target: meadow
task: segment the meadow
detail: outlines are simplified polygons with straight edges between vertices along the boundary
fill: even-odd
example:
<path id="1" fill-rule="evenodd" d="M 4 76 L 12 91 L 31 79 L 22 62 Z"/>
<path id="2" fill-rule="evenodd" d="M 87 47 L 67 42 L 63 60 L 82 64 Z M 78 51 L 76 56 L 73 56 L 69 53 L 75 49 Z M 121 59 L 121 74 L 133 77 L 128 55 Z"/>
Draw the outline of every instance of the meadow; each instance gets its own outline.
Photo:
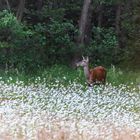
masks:
<path id="1" fill-rule="evenodd" d="M 105 86 L 101 85 L 92 87 L 87 87 L 82 69 L 74 70 L 64 66 L 57 66 L 57 65 L 43 71 L 42 70 L 35 74 L 23 73 L 16 70 L 1 72 L 0 83 L 0 140 L 139 140 L 140 138 L 140 81 L 139 72 L 123 71 L 120 69 L 116 69 L 113 65 L 108 71 L 107 82 Z"/>

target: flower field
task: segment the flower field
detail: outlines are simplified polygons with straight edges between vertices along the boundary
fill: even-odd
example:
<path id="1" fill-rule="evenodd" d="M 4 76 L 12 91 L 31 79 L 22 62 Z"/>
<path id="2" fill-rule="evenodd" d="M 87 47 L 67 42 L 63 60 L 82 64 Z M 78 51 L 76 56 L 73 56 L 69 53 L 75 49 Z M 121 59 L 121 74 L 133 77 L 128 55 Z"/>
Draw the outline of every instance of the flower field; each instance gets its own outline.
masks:
<path id="1" fill-rule="evenodd" d="M 55 83 L 37 82 L 26 85 L 22 81 L 18 81 L 18 79 L 15 83 L 9 82 L 4 82 L 1 78 L 0 83 L 0 140 L 140 140 L 140 96 L 139 89 L 131 88 L 125 85 L 114 86 L 110 84 L 106 84 L 106 86 L 86 87 L 76 82 L 69 82 L 69 86 L 64 86 L 60 81 L 56 81 Z"/>

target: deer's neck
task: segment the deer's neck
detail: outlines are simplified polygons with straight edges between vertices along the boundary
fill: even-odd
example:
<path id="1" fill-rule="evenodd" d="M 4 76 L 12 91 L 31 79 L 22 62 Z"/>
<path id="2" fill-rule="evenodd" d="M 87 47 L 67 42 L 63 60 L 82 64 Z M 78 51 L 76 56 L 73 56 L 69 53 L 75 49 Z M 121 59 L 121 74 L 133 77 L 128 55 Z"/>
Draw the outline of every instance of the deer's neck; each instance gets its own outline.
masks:
<path id="1" fill-rule="evenodd" d="M 84 72 L 86 79 L 89 79 L 90 74 L 88 65 L 87 67 L 84 67 Z"/>

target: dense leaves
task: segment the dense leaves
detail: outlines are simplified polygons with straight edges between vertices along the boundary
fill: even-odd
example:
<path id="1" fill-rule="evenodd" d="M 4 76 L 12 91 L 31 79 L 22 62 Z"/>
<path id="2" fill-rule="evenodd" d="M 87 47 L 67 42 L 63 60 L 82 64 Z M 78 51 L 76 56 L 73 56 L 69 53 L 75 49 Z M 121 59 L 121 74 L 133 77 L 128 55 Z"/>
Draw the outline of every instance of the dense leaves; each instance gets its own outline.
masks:
<path id="1" fill-rule="evenodd" d="M 0 32 L 1 30 L 0 35 L 1 33 L 0 37 L 0 41 L 8 45 L 9 46 L 3 46 L 1 43 L 1 47 L 7 47 L 18 46 L 24 42 L 25 42 L 25 38 L 30 37 L 28 36 L 32 35 L 32 31 L 28 29 L 25 25 L 18 22 L 16 18 L 13 14 L 8 12 L 9 11 L 4 10 L 3 12 L 0 12 Z M 8 43 L 10 44 L 7 44 Z"/>
<path id="2" fill-rule="evenodd" d="M 80 17 L 83 5 L 83 1 L 79 1 L 75 2 L 73 0 L 69 0 L 66 2 L 62 0 L 58 1 L 38 0 L 35 2 L 33 0 L 23 3 L 18 3 L 21 1 L 7 1 L 7 4 L 3 1 L 0 2 L 1 7 L 0 16 L 0 67 L 3 68 L 13 68 L 13 69 L 17 68 L 23 70 L 33 70 L 50 65 L 57 63 L 69 64 L 77 54 L 86 55 L 90 56 L 91 62 L 97 65 L 105 65 L 109 66 L 112 64 L 120 64 L 125 63 L 128 67 L 131 62 L 136 68 L 139 64 L 139 55 L 140 51 L 139 42 L 139 11 L 140 7 L 137 0 L 133 1 L 117 0 L 118 1 L 110 0 L 109 1 L 103 0 L 96 0 L 91 2 L 90 7 L 88 20 L 87 25 L 85 31 L 85 41 L 83 45 L 79 46 L 77 42 L 78 35 L 80 34 L 79 29 L 79 25 Z M 19 14 L 21 20 L 19 20 Z"/>

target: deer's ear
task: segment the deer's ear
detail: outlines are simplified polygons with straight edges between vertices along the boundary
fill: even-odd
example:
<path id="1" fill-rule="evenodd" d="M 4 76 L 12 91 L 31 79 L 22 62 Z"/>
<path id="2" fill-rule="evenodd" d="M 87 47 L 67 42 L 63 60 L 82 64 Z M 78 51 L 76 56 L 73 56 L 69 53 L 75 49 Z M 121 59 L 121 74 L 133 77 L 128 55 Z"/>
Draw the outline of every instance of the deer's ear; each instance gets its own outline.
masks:
<path id="1" fill-rule="evenodd" d="M 85 60 L 85 57 L 82 55 L 83 60 Z"/>
<path id="2" fill-rule="evenodd" d="M 89 61 L 89 57 L 87 55 L 86 60 L 88 63 Z"/>

